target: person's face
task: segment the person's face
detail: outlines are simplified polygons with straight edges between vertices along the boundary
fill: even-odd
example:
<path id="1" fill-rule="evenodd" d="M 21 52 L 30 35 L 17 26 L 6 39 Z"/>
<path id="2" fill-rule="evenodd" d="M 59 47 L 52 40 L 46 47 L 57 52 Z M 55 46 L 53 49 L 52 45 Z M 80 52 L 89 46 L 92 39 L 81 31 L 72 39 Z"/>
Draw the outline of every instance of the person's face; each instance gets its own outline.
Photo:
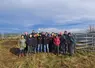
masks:
<path id="1" fill-rule="evenodd" d="M 33 35 L 30 35 L 30 39 L 32 36 Z"/>
<path id="2" fill-rule="evenodd" d="M 51 35 L 48 36 L 51 37 Z"/>
<path id="3" fill-rule="evenodd" d="M 52 37 L 54 34 L 55 33 L 52 33 Z"/>
<path id="4" fill-rule="evenodd" d="M 48 36 L 48 34 L 45 34 L 45 36 Z"/>
<path id="5" fill-rule="evenodd" d="M 21 36 L 22 39 L 24 39 L 24 36 Z"/>
<path id="6" fill-rule="evenodd" d="M 69 36 L 72 36 L 72 34 L 69 34 Z"/>
<path id="7" fill-rule="evenodd" d="M 55 37 L 58 38 L 58 36 Z"/>
<path id="8" fill-rule="evenodd" d="M 33 36 L 36 37 L 36 34 Z"/>
<path id="9" fill-rule="evenodd" d="M 67 34 L 67 31 L 65 31 L 64 34 Z"/>

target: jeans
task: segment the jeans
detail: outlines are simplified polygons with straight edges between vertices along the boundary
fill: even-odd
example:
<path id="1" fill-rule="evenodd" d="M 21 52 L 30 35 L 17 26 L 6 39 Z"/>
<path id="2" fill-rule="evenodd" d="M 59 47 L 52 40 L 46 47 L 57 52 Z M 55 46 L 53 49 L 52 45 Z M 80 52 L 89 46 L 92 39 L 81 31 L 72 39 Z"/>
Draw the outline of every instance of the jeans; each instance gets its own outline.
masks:
<path id="1" fill-rule="evenodd" d="M 28 46 L 28 53 L 32 53 L 32 46 Z"/>
<path id="2" fill-rule="evenodd" d="M 49 44 L 45 44 L 47 45 L 44 45 L 44 52 L 49 52 Z"/>
<path id="3" fill-rule="evenodd" d="M 65 55 L 68 51 L 68 44 L 66 43 L 64 43 L 64 46 L 63 49 L 64 47 L 63 51 Z"/>
<path id="4" fill-rule="evenodd" d="M 33 52 L 36 53 L 36 46 L 33 46 L 32 49 Z"/>
<path id="5" fill-rule="evenodd" d="M 42 44 L 38 44 L 37 50 L 38 52 L 42 52 Z"/>

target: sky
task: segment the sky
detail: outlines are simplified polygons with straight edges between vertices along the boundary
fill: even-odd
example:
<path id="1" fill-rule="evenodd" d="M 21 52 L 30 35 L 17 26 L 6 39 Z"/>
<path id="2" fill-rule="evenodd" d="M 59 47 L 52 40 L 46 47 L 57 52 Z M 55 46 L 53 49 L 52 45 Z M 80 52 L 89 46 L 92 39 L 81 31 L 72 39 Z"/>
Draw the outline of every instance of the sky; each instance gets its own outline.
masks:
<path id="1" fill-rule="evenodd" d="M 58 32 L 68 30 L 66 31 L 75 32 L 84 32 L 89 26 L 90 25 L 95 25 L 95 0 L 0 0 L 0 32 L 32 32 L 32 30 L 39 31 L 43 31 Z"/>

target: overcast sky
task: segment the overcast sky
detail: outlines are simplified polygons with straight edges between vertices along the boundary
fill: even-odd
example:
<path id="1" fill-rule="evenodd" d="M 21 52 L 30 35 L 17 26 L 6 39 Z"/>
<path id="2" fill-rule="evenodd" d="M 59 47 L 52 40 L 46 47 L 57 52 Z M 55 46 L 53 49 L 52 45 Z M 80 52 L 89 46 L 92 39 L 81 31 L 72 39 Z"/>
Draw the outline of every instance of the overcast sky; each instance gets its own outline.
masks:
<path id="1" fill-rule="evenodd" d="M 89 25 L 95 25 L 95 0 L 0 0 L 0 32 L 27 32 L 25 31 L 31 32 L 33 29 L 37 31 L 39 30 L 44 31 L 62 31 L 67 30 L 73 32 L 78 32 L 83 31 L 88 28 Z"/>

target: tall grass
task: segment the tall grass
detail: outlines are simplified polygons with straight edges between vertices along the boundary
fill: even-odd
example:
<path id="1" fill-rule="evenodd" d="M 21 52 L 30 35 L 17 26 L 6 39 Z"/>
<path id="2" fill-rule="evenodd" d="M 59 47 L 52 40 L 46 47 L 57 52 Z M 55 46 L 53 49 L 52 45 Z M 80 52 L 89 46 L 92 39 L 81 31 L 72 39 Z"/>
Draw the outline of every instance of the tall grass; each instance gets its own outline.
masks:
<path id="1" fill-rule="evenodd" d="M 71 56 L 65 55 L 60 55 L 58 56 L 51 53 L 45 53 L 33 54 L 29 56 L 21 57 L 23 58 L 18 58 L 18 56 L 10 52 L 11 47 L 12 48 L 16 48 L 16 44 L 13 45 L 13 43 L 6 43 L 6 41 L 5 42 L 3 41 L 2 40 L 0 44 L 2 43 L 4 44 L 0 45 L 0 64 L 0 68 L 95 68 L 95 53 L 93 52 L 82 51 L 78 50 L 75 55 Z M 9 41 L 7 41 L 7 42 L 11 42 Z"/>

